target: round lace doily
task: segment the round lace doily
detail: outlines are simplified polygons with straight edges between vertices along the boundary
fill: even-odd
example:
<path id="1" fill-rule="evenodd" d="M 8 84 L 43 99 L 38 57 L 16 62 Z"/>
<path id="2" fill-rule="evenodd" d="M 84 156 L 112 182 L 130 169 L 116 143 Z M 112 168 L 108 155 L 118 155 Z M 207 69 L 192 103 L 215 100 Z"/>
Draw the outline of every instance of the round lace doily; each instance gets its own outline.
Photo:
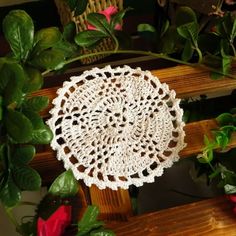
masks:
<path id="1" fill-rule="evenodd" d="M 100 189 L 108 187 L 112 189 L 127 188 L 132 184 L 140 186 L 145 182 L 154 182 L 154 177 L 163 175 L 163 168 L 169 167 L 179 158 L 178 153 L 185 145 L 182 117 L 183 113 L 179 106 L 180 100 L 175 98 L 175 91 L 169 89 L 166 84 L 161 84 L 158 79 L 148 71 L 143 71 L 139 68 L 133 69 L 128 66 L 120 67 L 113 69 L 109 66 L 102 69 L 96 68 L 86 71 L 82 75 L 71 77 L 71 81 L 63 83 L 63 87 L 57 91 L 58 96 L 53 101 L 54 107 L 50 112 L 52 116 L 47 122 L 55 135 L 51 144 L 52 148 L 57 151 L 57 158 L 64 161 L 65 169 L 71 169 L 77 179 L 83 179 L 86 185 L 96 184 Z"/>

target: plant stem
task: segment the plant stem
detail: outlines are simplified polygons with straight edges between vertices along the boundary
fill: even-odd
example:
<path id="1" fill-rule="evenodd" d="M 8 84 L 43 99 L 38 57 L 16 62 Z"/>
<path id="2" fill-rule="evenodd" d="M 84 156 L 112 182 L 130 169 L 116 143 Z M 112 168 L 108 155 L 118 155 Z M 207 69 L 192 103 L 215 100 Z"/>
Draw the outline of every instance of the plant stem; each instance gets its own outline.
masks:
<path id="1" fill-rule="evenodd" d="M 12 213 L 12 208 L 5 208 L 5 211 L 8 217 L 11 222 L 16 228 L 17 232 L 21 232 L 21 228 L 17 221 L 16 220 Z"/>
<path id="2" fill-rule="evenodd" d="M 70 59 L 64 62 L 64 65 L 71 64 L 69 63 L 75 62 L 82 59 L 95 56 L 97 55 L 112 54 L 132 54 L 143 55 L 154 56 L 152 57 L 171 61 L 180 64 L 187 65 L 193 67 L 206 69 L 212 72 L 215 72 L 227 77 L 231 78 L 236 79 L 236 78 L 234 75 L 230 74 L 226 74 L 219 70 L 212 68 L 200 63 L 191 63 L 183 61 L 182 60 L 173 58 L 168 56 L 168 55 L 161 53 L 155 53 L 150 51 L 132 50 L 118 50 L 116 51 L 112 50 L 110 51 L 106 51 L 98 52 L 87 54 L 81 55 L 77 57 Z M 42 76 L 44 76 L 53 70 L 51 69 L 45 70 L 47 71 L 42 72 Z M 201 53 L 199 56 L 199 60 L 201 57 Z"/>

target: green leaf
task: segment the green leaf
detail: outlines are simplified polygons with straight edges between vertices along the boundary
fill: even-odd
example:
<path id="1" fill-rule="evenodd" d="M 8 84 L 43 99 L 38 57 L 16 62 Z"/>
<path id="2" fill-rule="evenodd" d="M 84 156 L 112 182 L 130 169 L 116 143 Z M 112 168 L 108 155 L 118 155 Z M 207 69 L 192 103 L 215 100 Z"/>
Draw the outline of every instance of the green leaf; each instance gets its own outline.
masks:
<path id="1" fill-rule="evenodd" d="M 13 140 L 19 143 L 25 143 L 30 141 L 32 137 L 33 127 L 29 119 L 24 115 L 20 112 L 12 110 L 8 110 L 5 121 L 6 126 L 8 134 Z"/>
<path id="2" fill-rule="evenodd" d="M 127 11 L 131 10 L 133 8 L 128 7 L 128 8 L 121 10 L 115 14 L 111 16 L 111 20 L 110 25 L 111 23 L 111 29 L 115 29 L 115 26 L 118 24 L 122 24 L 122 20 L 124 17 Z"/>
<path id="3" fill-rule="evenodd" d="M 44 129 L 44 127 L 45 125 L 43 120 L 41 116 L 36 112 L 29 110 L 23 110 L 23 114 L 30 120 L 34 130 L 40 129 Z"/>
<path id="4" fill-rule="evenodd" d="M 63 39 L 69 42 L 73 42 L 74 40 L 74 39 L 76 32 L 76 27 L 75 22 L 70 22 L 64 26 L 63 34 L 62 35 Z"/>
<path id="5" fill-rule="evenodd" d="M 228 136 L 225 132 L 221 131 L 216 131 L 215 134 L 215 139 L 218 145 L 223 149 L 225 149 L 227 145 L 228 145 L 230 140 Z"/>
<path id="6" fill-rule="evenodd" d="M 97 13 L 90 13 L 87 17 L 87 21 L 96 28 L 96 30 L 101 32 L 105 35 L 108 36 L 112 35 L 112 31 L 111 27 L 108 22 L 106 18 L 103 14 Z"/>
<path id="7" fill-rule="evenodd" d="M 230 41 L 233 42 L 235 37 L 236 37 L 236 20 L 235 16 L 232 17 L 233 19 L 232 18 L 233 22 L 231 33 L 230 36 Z"/>
<path id="8" fill-rule="evenodd" d="M 176 26 L 178 27 L 185 24 L 192 22 L 197 22 L 197 18 L 195 12 L 189 7 L 185 7 L 185 6 L 183 7 L 179 7 L 176 12 Z"/>
<path id="9" fill-rule="evenodd" d="M 49 50 L 43 51 L 38 55 L 32 59 L 31 64 L 36 67 L 38 68 L 47 69 L 52 69 L 56 70 L 61 68 L 64 66 L 65 58 L 64 53 L 60 50 L 55 49 L 51 49 Z"/>
<path id="10" fill-rule="evenodd" d="M 223 113 L 221 114 L 217 117 L 216 118 L 217 123 L 221 126 L 228 125 L 228 124 L 232 124 L 234 120 L 233 115 L 229 113 Z"/>
<path id="11" fill-rule="evenodd" d="M 86 9 L 87 8 L 88 0 L 78 0 L 77 7 L 76 5 L 75 12 L 75 16 L 81 15 Z"/>
<path id="12" fill-rule="evenodd" d="M 97 206 L 91 205 L 93 206 L 88 206 L 81 220 L 79 221 L 78 226 L 78 232 L 76 236 L 81 236 L 86 235 L 93 229 L 95 229 L 105 224 L 101 221 L 97 221 L 97 218 L 99 214 L 99 210 Z"/>
<path id="13" fill-rule="evenodd" d="M 165 33 L 166 33 L 169 28 L 170 24 L 169 20 L 166 19 L 163 23 L 161 29 L 160 33 L 160 37 L 163 37 Z"/>
<path id="14" fill-rule="evenodd" d="M 27 164 L 32 160 L 35 155 L 36 151 L 34 146 L 32 145 L 27 145 L 20 147 L 16 148 L 16 150 L 15 150 L 13 155 L 14 161 L 14 162 L 22 164 Z"/>
<path id="15" fill-rule="evenodd" d="M 67 3 L 71 11 L 74 11 L 75 16 L 77 16 L 83 13 L 86 9 L 88 2 L 88 0 L 66 0 Z"/>
<path id="16" fill-rule="evenodd" d="M 78 191 L 78 183 L 74 176 L 72 171 L 71 170 L 67 170 L 57 177 L 52 184 L 47 192 L 55 196 L 66 197 L 75 196 Z"/>
<path id="17" fill-rule="evenodd" d="M 15 165 L 12 169 L 13 173 L 12 173 L 14 180 L 14 181 L 18 187 L 22 190 L 34 191 L 39 190 L 39 189 L 41 185 L 41 178 L 39 174 L 33 169 L 32 168 L 25 165 Z"/>
<path id="18" fill-rule="evenodd" d="M 78 48 L 76 44 L 75 43 L 71 43 L 67 41 L 62 41 L 58 42 L 56 45 L 55 44 L 53 48 L 58 50 L 62 52 L 63 53 L 65 58 L 71 57 L 77 53 L 78 52 Z"/>
<path id="19" fill-rule="evenodd" d="M 19 188 L 17 187 L 12 178 L 10 174 L 5 185 L 2 189 L 0 193 L 0 198 L 4 206 L 9 208 L 14 206 L 20 201 L 21 197 L 21 193 Z"/>
<path id="20" fill-rule="evenodd" d="M 155 33 L 156 31 L 155 27 L 149 24 L 139 24 L 137 27 L 137 31 L 140 32 L 146 32 L 146 31 L 150 32 Z"/>
<path id="21" fill-rule="evenodd" d="M 197 23 L 196 22 L 193 22 L 189 23 L 182 25 L 178 27 L 177 26 L 177 31 L 179 34 L 180 35 L 184 38 L 188 40 L 192 40 L 191 41 L 193 45 L 197 45 L 198 35 L 199 27 Z"/>
<path id="22" fill-rule="evenodd" d="M 40 128 L 40 129 L 33 130 L 32 137 L 31 143 L 32 142 L 34 144 L 49 144 L 51 141 L 53 137 L 53 134 L 51 130 L 48 126 L 45 125 L 44 128 Z"/>
<path id="23" fill-rule="evenodd" d="M 98 230 L 93 230 L 90 234 L 90 236 L 115 236 L 115 233 L 113 231 L 106 229 L 96 229 Z"/>
<path id="24" fill-rule="evenodd" d="M 176 45 L 180 37 L 177 32 L 176 28 L 172 26 L 170 26 L 165 34 L 161 40 L 161 48 L 160 50 L 164 53 L 170 54 L 176 51 Z M 159 42 L 158 43 L 159 45 Z"/>
<path id="25" fill-rule="evenodd" d="M 30 50 L 32 49 L 34 33 L 34 27 L 33 22 L 31 18 L 25 11 L 21 10 L 13 10 L 4 18 L 3 23 L 3 30 L 5 37 L 10 45 L 11 48 L 16 58 L 20 60 L 24 60 L 26 59 L 28 55 Z"/>
<path id="26" fill-rule="evenodd" d="M 192 45 L 190 41 L 188 39 L 185 43 L 185 45 L 182 53 L 181 58 L 183 61 L 189 61 L 192 57 L 194 52 L 194 48 L 193 50 Z"/>
<path id="27" fill-rule="evenodd" d="M 48 27 L 50 28 L 45 28 L 40 30 L 36 32 L 35 36 L 34 45 L 35 43 L 34 49 L 34 53 L 38 54 L 40 52 L 43 50 L 47 49 L 54 46 L 55 44 L 61 40 L 62 36 L 62 35 L 58 28 L 56 27 Z"/>
<path id="28" fill-rule="evenodd" d="M 31 67 L 27 67 L 23 70 L 25 70 L 25 74 L 27 75 L 27 79 L 24 84 L 23 89 L 22 89 L 24 93 L 30 93 L 38 90 L 41 89 L 41 88 L 43 84 L 43 78 L 40 71 L 38 69 Z"/>
<path id="29" fill-rule="evenodd" d="M 88 47 L 96 43 L 97 43 L 102 39 L 108 36 L 102 32 L 93 30 L 94 31 L 88 30 L 85 31 L 81 32 L 76 35 L 75 37 L 75 41 L 79 46 L 84 47 Z"/>
<path id="30" fill-rule="evenodd" d="M 20 65 L 21 64 L 11 63 L 6 63 L 3 67 L 1 71 L 1 74 L 3 81 L 7 81 L 7 82 L 3 88 L 4 89 L 3 93 L 4 97 L 3 95 L 4 104 L 7 106 L 11 104 L 15 104 L 15 106 L 21 104 L 23 96 L 22 88 L 25 80 L 26 80 L 26 76 L 23 69 Z"/>
<path id="31" fill-rule="evenodd" d="M 32 97 L 26 100 L 23 105 L 24 107 L 24 109 L 31 110 L 36 112 L 40 112 L 41 111 L 47 107 L 49 103 L 49 98 L 45 96 L 34 96 L 36 97 Z"/>

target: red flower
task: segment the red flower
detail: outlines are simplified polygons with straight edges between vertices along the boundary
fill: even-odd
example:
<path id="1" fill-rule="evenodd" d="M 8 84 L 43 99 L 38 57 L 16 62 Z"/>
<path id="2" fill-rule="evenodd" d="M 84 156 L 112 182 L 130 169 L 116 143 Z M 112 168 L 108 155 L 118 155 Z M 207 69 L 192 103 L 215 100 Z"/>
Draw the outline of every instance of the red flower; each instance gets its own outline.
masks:
<path id="1" fill-rule="evenodd" d="M 110 23 L 111 17 L 113 15 L 117 13 L 118 11 L 116 7 L 112 6 L 109 7 L 104 10 L 99 12 L 99 13 L 104 15 L 106 18 L 108 23 Z M 88 24 L 87 27 L 88 30 L 97 30 L 96 27 L 92 26 L 94 25 Z M 121 30 L 122 28 L 121 24 L 116 24 L 115 27 L 116 30 Z"/>
<path id="2" fill-rule="evenodd" d="M 61 236 L 64 232 L 66 227 L 70 224 L 71 220 L 71 206 L 67 206 L 63 205 L 58 208 L 47 220 L 43 220 L 40 216 L 37 222 L 37 236 Z"/>
<path id="3" fill-rule="evenodd" d="M 234 206 L 233 211 L 236 215 L 236 194 L 229 194 L 231 195 L 227 195 L 228 199 L 233 203 L 234 203 Z"/>

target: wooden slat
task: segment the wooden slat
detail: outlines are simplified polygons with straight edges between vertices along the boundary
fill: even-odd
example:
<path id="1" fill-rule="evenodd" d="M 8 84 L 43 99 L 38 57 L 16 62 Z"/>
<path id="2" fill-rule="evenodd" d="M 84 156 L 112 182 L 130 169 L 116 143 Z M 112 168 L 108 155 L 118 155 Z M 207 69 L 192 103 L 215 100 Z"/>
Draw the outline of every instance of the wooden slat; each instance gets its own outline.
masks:
<path id="1" fill-rule="evenodd" d="M 197 68 L 193 68 L 188 66 L 177 66 L 175 67 L 167 68 L 163 69 L 153 70 L 152 73 L 159 78 L 161 82 L 168 84 L 170 88 L 175 90 L 178 98 L 184 98 L 208 93 L 227 92 L 233 90 L 236 86 L 236 80 L 227 78 L 215 81 L 209 77 L 209 72 L 205 70 Z M 35 96 L 39 95 L 43 95 L 49 97 L 50 101 L 50 106 L 41 113 L 44 117 L 48 116 L 48 112 L 52 107 L 51 102 L 56 96 L 56 92 L 59 87 L 55 87 L 51 88 L 43 89 L 32 94 Z"/>
<path id="2" fill-rule="evenodd" d="M 121 222 L 118 224 L 113 224 L 107 225 L 115 232 L 117 236 L 141 236 L 145 235 L 152 236 L 203 236 L 221 236 L 225 235 L 236 236 L 236 215 L 232 211 L 232 204 L 224 197 L 218 197 L 216 198 L 202 201 L 160 211 L 139 216 L 131 217 L 128 222 Z"/>
<path id="3" fill-rule="evenodd" d="M 205 120 L 197 122 L 190 123 L 185 126 L 184 129 L 186 134 L 185 141 L 187 145 L 180 153 L 181 158 L 188 157 L 200 153 L 203 147 L 203 140 L 204 134 L 209 135 L 207 136 L 211 137 L 211 130 L 217 127 L 216 121 L 214 119 L 210 120 Z M 63 167 L 62 162 L 57 161 L 55 157 L 55 152 L 54 152 L 49 148 L 47 148 L 48 150 L 37 154 L 36 156 L 31 163 L 32 167 L 33 167 L 39 171 L 42 175 L 46 177 L 50 172 L 53 168 L 54 171 L 62 171 Z M 228 147 L 236 147 L 236 135 L 233 135 L 232 138 L 231 142 Z"/>
<path id="4" fill-rule="evenodd" d="M 127 190 L 118 189 L 117 191 L 112 191 L 111 189 L 107 189 L 101 190 L 99 189 L 94 185 L 90 187 L 91 202 L 96 205 L 99 206 L 100 210 L 100 215 L 101 219 L 122 221 L 127 220 L 128 217 L 132 215 L 132 208 L 129 193 Z"/>

